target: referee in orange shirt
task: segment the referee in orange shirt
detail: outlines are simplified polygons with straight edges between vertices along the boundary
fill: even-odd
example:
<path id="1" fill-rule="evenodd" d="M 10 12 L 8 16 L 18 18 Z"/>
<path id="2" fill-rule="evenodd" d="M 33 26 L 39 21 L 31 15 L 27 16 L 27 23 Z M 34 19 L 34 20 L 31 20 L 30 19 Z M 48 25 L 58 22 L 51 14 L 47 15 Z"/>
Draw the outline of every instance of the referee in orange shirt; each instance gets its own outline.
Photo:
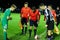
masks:
<path id="1" fill-rule="evenodd" d="M 22 7 L 20 16 L 21 18 L 22 29 L 22 33 L 20 34 L 26 34 L 27 32 L 27 24 L 30 12 L 30 7 L 28 7 L 28 2 L 25 2 L 24 5 L 24 7 Z M 25 31 L 24 29 L 25 26 Z"/>

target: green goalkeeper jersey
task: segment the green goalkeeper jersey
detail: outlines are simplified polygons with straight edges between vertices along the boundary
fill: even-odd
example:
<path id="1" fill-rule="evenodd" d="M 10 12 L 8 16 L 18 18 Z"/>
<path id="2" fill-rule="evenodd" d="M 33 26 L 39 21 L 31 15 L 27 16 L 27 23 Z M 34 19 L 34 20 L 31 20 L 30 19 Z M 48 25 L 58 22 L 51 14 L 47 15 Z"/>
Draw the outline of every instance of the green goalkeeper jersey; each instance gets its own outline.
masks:
<path id="1" fill-rule="evenodd" d="M 10 12 L 11 12 L 10 8 L 9 8 L 5 10 L 2 20 L 2 24 L 4 27 L 7 23 L 8 26 L 8 21 L 7 16 L 10 16 Z"/>

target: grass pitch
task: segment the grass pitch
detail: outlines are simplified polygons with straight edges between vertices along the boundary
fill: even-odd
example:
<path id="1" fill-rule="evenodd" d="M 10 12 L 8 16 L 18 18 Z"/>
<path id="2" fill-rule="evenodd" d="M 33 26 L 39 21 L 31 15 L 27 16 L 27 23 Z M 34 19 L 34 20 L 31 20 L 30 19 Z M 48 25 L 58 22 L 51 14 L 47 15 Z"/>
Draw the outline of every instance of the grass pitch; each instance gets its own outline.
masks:
<path id="1" fill-rule="evenodd" d="M 29 33 L 28 31 L 26 35 L 20 35 L 21 31 L 20 27 L 19 26 L 20 16 L 21 15 L 17 13 L 13 13 L 11 14 L 12 20 L 9 21 L 8 24 L 9 22 L 8 26 L 8 30 L 7 31 L 9 40 L 28 40 L 28 37 Z M 37 35 L 40 35 L 42 37 L 38 40 L 46 40 L 45 35 L 46 37 L 46 30 L 45 25 L 44 16 L 42 14 L 38 25 L 37 31 Z M 3 28 L 2 30 L 1 20 L 0 22 L 0 40 L 3 40 Z M 31 40 L 34 40 L 34 34 L 33 36 L 34 33 L 32 28 L 32 35 Z M 60 40 L 60 35 L 56 36 L 57 37 L 53 40 Z M 3 16 L 3 14 L 1 14 L 0 17 L 1 19 Z M 30 26 L 28 24 L 28 30 Z M 60 30 L 60 26 L 59 24 L 59 28 Z"/>

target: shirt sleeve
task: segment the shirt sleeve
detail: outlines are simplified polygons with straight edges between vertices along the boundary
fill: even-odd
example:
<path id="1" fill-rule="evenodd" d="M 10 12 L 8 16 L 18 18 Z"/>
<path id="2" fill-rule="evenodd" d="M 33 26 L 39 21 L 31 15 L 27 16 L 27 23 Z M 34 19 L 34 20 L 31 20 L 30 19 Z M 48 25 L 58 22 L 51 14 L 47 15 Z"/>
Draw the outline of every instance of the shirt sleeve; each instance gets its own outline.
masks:
<path id="1" fill-rule="evenodd" d="M 33 10 L 29 9 L 29 17 L 31 15 L 32 11 Z"/>
<path id="2" fill-rule="evenodd" d="M 6 16 L 10 16 L 10 10 L 7 9 L 5 12 Z"/>
<path id="3" fill-rule="evenodd" d="M 21 10 L 21 14 L 23 11 L 23 7 Z"/>
<path id="4" fill-rule="evenodd" d="M 37 15 L 37 19 L 40 20 L 40 14 L 39 10 L 36 10 L 36 13 L 39 13 Z"/>
<path id="5" fill-rule="evenodd" d="M 32 14 L 32 10 L 30 8 L 29 15 L 29 19 L 30 19 Z"/>

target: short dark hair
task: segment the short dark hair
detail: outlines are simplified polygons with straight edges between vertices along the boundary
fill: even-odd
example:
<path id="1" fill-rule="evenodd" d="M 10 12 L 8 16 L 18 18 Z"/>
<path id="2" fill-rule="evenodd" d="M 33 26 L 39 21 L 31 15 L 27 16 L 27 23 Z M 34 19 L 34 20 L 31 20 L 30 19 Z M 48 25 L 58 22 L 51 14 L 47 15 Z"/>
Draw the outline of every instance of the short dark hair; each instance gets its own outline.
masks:
<path id="1" fill-rule="evenodd" d="M 11 7 L 17 8 L 15 4 L 12 4 Z"/>
<path id="2" fill-rule="evenodd" d="M 34 6 L 33 5 L 32 10 L 36 10 L 36 7 Z"/>
<path id="3" fill-rule="evenodd" d="M 28 2 L 23 3 L 26 4 L 28 4 Z"/>

